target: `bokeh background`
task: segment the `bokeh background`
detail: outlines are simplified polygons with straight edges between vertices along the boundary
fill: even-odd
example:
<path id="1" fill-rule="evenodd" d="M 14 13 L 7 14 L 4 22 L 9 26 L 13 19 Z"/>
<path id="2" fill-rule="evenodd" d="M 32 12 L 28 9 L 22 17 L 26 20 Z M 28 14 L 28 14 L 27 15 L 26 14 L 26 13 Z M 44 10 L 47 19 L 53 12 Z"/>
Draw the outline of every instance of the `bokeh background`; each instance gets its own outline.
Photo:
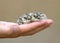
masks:
<path id="1" fill-rule="evenodd" d="M 11 38 L 5 39 L 0 39 L 0 43 L 60 43 L 60 0 L 0 0 L 0 20 L 5 21 L 12 22 L 16 22 L 17 18 L 21 15 L 25 13 L 38 11 L 41 12 L 45 13 L 48 17 L 49 18 L 53 19 L 54 21 L 53 25 L 50 27 L 32 36 L 29 36 L 16 38 L 12 39 L 14 38 L 10 39 Z"/>

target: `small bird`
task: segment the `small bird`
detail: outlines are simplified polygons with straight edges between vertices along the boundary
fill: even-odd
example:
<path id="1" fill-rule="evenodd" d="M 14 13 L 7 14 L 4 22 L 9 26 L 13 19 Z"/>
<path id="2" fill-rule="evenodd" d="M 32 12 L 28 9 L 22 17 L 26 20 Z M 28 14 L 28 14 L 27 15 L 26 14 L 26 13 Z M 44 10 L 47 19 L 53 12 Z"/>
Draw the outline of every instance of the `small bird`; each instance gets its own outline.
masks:
<path id="1" fill-rule="evenodd" d="M 47 18 L 46 14 L 39 12 L 29 12 L 31 13 L 26 13 L 21 16 L 17 19 L 17 23 L 20 25 L 23 24 L 27 24 L 33 22 L 39 21 L 43 19 L 47 19 Z"/>

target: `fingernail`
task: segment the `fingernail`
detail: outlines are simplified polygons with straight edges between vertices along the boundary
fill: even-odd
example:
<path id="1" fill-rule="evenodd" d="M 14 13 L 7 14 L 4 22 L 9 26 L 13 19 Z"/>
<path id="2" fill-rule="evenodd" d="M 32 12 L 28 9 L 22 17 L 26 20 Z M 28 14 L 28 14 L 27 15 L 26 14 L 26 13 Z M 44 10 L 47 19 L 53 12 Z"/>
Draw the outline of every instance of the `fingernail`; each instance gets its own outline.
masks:
<path id="1" fill-rule="evenodd" d="M 53 22 L 54 21 L 50 19 L 48 20 L 47 21 L 48 24 L 52 24 Z"/>

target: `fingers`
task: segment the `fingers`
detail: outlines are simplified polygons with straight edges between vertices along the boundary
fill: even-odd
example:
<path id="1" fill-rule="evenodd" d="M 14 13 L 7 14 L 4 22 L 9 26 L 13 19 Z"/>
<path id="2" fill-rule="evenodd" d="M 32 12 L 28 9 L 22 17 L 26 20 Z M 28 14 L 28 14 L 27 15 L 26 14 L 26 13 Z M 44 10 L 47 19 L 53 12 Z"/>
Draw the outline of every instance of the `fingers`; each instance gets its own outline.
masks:
<path id="1" fill-rule="evenodd" d="M 50 26 L 52 26 L 50 25 L 54 22 L 51 20 L 47 20 L 45 24 L 42 26 L 36 29 L 29 32 L 25 34 L 23 34 L 23 36 L 30 35 L 36 34 L 36 33 L 45 29 Z"/>
<path id="2" fill-rule="evenodd" d="M 40 28 L 44 26 L 47 24 L 43 24 L 42 26 L 41 25 L 39 29 L 39 27 L 26 32 L 23 32 L 21 36 L 29 36 L 34 34 L 37 33 L 38 29 L 40 32 Z"/>
<path id="3" fill-rule="evenodd" d="M 27 32 L 37 28 L 43 25 L 44 23 L 45 25 L 46 20 L 42 20 L 39 22 L 33 22 L 33 23 L 20 25 L 20 28 L 21 32 Z"/>
<path id="4" fill-rule="evenodd" d="M 38 28 L 40 29 L 35 29 L 35 31 L 40 31 L 45 29 L 50 26 L 52 26 L 50 25 L 54 22 L 53 21 L 49 19 L 50 20 L 46 20 L 46 23 L 42 26 Z"/>
<path id="5" fill-rule="evenodd" d="M 52 20 L 47 20 L 47 22 L 45 23 L 46 24 L 40 27 L 39 28 L 27 33 L 28 34 L 32 35 L 36 33 L 45 29 L 50 26 L 51 26 L 52 22 Z"/>

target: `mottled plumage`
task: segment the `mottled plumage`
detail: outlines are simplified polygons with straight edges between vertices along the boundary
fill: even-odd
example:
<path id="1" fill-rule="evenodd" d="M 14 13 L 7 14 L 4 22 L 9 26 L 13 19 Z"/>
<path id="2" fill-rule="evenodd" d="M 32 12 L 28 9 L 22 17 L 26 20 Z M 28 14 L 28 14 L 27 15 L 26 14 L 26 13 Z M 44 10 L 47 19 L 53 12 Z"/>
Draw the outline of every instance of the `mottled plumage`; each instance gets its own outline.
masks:
<path id="1" fill-rule="evenodd" d="M 36 21 L 38 21 L 42 19 L 47 19 L 47 17 L 44 13 L 38 12 L 30 12 L 32 13 L 28 13 L 24 14 L 18 18 L 17 22 L 19 25 L 29 23 Z"/>

